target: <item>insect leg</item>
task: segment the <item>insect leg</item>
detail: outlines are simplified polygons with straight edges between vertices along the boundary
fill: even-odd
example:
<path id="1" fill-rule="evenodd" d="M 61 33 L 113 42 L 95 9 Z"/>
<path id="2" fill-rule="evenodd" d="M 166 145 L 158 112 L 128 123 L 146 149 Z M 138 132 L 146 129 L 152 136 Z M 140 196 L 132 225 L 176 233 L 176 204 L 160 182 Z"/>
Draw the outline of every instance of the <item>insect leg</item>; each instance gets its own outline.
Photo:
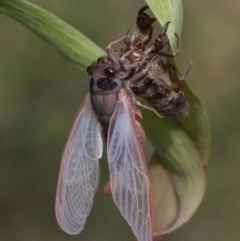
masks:
<path id="1" fill-rule="evenodd" d="M 159 37 L 162 37 L 162 39 L 166 37 L 167 29 L 168 31 L 168 25 L 172 22 L 168 21 L 164 26 L 161 32 L 160 33 Z"/>
<path id="2" fill-rule="evenodd" d="M 111 193 L 111 190 L 110 181 L 107 181 L 104 187 L 104 192 L 107 193 Z"/>
<path id="3" fill-rule="evenodd" d="M 154 45 L 156 50 L 159 51 L 163 49 L 167 44 L 167 35 L 166 35 L 168 28 L 169 23 L 170 25 L 170 21 L 168 21 L 165 25 L 156 39 Z"/>
<path id="4" fill-rule="evenodd" d="M 126 37 L 127 36 L 125 36 L 121 38 L 108 44 L 107 48 L 106 49 L 107 54 L 108 56 L 114 64 L 118 67 L 120 67 L 119 58 L 118 54 L 115 51 L 112 47 L 112 45 L 116 44 L 123 41 Z"/>
<path id="5" fill-rule="evenodd" d="M 173 65 L 169 64 L 169 66 L 171 69 L 176 78 L 180 81 L 182 81 L 186 79 L 189 74 L 192 70 L 193 69 L 193 65 L 192 62 L 189 62 L 189 66 L 183 75 L 182 75 L 175 69 Z"/>
<path id="6" fill-rule="evenodd" d="M 160 115 L 155 109 L 148 106 L 140 103 L 141 102 L 136 100 L 136 102 L 135 103 L 139 106 L 143 108 L 147 109 L 155 113 L 158 117 L 162 118 L 164 117 Z"/>
<path id="7" fill-rule="evenodd" d="M 175 35 L 177 39 L 177 50 L 174 52 L 168 52 L 162 51 L 160 50 L 159 52 L 161 56 L 168 57 L 174 57 L 179 53 L 180 49 L 180 39 L 179 37 L 175 32 L 174 36 Z"/>

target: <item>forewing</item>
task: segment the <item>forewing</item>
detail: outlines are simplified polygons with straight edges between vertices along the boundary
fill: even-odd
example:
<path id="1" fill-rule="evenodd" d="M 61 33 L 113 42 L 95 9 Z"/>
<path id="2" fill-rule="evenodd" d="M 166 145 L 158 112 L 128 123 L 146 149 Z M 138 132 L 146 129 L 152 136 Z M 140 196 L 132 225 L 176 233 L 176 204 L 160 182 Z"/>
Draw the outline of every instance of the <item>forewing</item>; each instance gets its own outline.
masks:
<path id="1" fill-rule="evenodd" d="M 87 217 L 91 209 L 95 192 L 97 188 L 99 179 L 99 163 L 98 161 L 102 154 L 102 141 L 100 133 L 100 127 L 92 107 L 89 93 L 85 99 L 81 107 L 72 129 L 62 157 L 57 189 L 55 208 L 57 221 L 62 229 L 69 234 L 77 234 L 81 232 L 84 227 Z"/>
<path id="2" fill-rule="evenodd" d="M 108 158 L 110 174 L 110 186 L 114 201 L 120 211 L 131 227 L 138 241 L 152 241 L 152 225 L 151 202 L 151 190 L 144 157 L 142 147 L 139 141 L 135 125 L 135 122 L 130 105 L 125 95 L 118 102 L 115 111 L 111 118 L 108 135 Z"/>

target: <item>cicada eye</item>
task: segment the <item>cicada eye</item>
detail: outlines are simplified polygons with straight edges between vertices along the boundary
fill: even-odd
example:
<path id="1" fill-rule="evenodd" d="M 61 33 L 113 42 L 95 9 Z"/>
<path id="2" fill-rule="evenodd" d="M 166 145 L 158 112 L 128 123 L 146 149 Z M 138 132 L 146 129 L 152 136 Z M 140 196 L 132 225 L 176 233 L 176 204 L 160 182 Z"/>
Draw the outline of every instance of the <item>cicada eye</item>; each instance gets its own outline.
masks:
<path id="1" fill-rule="evenodd" d="M 104 69 L 104 73 L 107 75 L 105 76 L 112 77 L 116 74 L 116 70 L 115 69 L 111 67 L 108 67 Z"/>
<path id="2" fill-rule="evenodd" d="M 91 66 L 91 65 L 87 67 L 86 72 L 90 75 L 94 74 L 93 73 Z"/>

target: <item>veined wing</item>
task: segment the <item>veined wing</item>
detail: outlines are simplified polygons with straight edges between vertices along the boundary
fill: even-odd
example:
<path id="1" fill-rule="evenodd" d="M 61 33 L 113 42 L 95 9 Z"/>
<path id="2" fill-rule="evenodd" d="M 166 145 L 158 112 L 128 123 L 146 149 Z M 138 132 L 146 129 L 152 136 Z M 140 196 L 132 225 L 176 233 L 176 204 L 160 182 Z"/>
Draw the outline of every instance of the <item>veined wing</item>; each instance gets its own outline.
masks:
<path id="1" fill-rule="evenodd" d="M 152 225 L 151 202 L 151 189 L 147 171 L 146 164 L 141 144 L 140 144 L 135 125 L 135 122 L 131 106 L 125 94 L 123 95 L 118 102 L 115 111 L 111 118 L 108 135 L 108 142 L 107 146 L 108 152 L 108 158 L 110 173 L 110 186 L 114 201 L 123 216 L 127 221 L 131 227 L 138 241 L 152 241 Z"/>
<path id="2" fill-rule="evenodd" d="M 58 223 L 65 232 L 72 235 L 80 233 L 84 227 L 87 218 L 91 210 L 94 195 L 98 186 L 99 178 L 99 165 L 98 161 L 102 154 L 102 150 L 103 146 L 100 131 L 100 125 L 93 110 L 90 99 L 90 93 L 85 98 L 73 126 L 63 154 L 61 164 L 56 197 L 55 210 Z"/>

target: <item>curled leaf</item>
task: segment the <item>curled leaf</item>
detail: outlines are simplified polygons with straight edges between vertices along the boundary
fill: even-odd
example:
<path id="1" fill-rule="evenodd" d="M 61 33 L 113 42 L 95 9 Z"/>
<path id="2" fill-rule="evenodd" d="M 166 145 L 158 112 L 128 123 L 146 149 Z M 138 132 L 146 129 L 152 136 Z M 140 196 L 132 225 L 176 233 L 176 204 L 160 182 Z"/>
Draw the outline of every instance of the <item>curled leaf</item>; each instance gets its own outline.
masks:
<path id="1" fill-rule="evenodd" d="M 172 181 L 170 176 L 166 170 L 161 164 L 160 159 L 157 153 L 155 153 L 152 158 L 148 166 L 149 170 L 149 175 L 151 180 L 152 188 L 153 210 L 153 223 L 154 225 L 153 230 L 155 234 L 167 229 L 176 219 L 178 214 L 178 204 L 175 192 Z"/>
<path id="2" fill-rule="evenodd" d="M 165 159 L 160 158 L 158 152 L 162 152 L 160 150 L 155 152 L 149 164 L 149 173 L 152 185 L 153 199 L 154 236 L 160 236 L 173 231 L 181 226 L 190 219 L 200 204 L 204 194 L 205 188 L 205 176 L 200 159 L 194 162 L 190 160 L 183 159 L 184 153 L 179 152 L 179 156 L 165 158 Z M 194 153 L 192 154 L 195 159 Z M 184 141 L 188 142 L 187 139 Z"/>

